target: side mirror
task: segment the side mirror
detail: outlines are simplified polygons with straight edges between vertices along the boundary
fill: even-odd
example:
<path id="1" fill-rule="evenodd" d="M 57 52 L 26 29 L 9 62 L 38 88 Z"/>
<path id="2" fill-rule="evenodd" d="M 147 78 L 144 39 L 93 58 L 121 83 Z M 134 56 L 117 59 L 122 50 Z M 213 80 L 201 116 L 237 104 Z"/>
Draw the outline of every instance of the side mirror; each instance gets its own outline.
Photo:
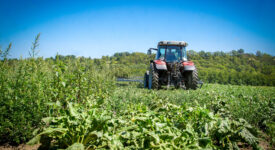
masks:
<path id="1" fill-rule="evenodd" d="M 152 54 L 152 50 L 158 51 L 157 50 L 159 49 L 153 48 L 149 48 L 147 52 L 147 55 L 151 55 Z"/>
<path id="2" fill-rule="evenodd" d="M 147 55 L 151 55 L 152 53 L 151 49 L 150 49 L 147 51 Z"/>

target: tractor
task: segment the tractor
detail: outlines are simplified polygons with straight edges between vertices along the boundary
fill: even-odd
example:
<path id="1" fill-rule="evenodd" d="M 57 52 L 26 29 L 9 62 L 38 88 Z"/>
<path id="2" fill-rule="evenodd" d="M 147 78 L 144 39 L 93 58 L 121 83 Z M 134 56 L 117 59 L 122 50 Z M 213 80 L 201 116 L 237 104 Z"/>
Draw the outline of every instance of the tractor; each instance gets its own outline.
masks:
<path id="1" fill-rule="evenodd" d="M 155 50 L 156 52 L 155 60 L 150 60 L 149 70 L 145 72 L 144 79 L 144 87 L 150 89 L 159 89 L 163 86 L 167 86 L 168 89 L 171 86 L 173 86 L 176 88 L 191 89 L 195 90 L 198 88 L 198 84 L 201 84 L 198 77 L 198 73 L 196 68 L 193 62 L 187 60 L 187 54 L 186 49 L 187 43 L 183 41 L 159 41 L 157 48 L 150 48 L 147 54 L 150 55 L 152 54 L 152 50 Z"/>

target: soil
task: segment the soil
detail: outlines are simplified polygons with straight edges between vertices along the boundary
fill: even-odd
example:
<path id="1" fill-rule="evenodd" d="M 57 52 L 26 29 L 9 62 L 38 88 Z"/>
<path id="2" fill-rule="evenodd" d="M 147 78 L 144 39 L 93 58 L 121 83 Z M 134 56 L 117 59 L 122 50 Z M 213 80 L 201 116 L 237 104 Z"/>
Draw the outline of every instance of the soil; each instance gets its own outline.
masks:
<path id="1" fill-rule="evenodd" d="M 14 146 L 6 145 L 0 146 L 0 150 L 37 150 L 39 148 L 40 144 L 37 144 L 32 146 L 24 144 L 20 144 L 19 146 Z"/>

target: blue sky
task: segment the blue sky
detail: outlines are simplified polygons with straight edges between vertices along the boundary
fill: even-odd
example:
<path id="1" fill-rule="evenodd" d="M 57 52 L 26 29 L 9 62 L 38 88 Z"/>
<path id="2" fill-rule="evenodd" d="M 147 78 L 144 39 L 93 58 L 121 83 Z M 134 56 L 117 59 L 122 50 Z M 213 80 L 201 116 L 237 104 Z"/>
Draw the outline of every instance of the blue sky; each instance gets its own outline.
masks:
<path id="1" fill-rule="evenodd" d="M 11 58 L 28 57 L 28 52 L 35 37 L 40 31 L 41 35 L 39 50 L 39 56 L 50 57 L 58 53 L 63 55 L 67 55 L 71 54 L 79 56 L 98 58 L 104 55 L 111 55 L 117 52 L 129 51 L 130 52 L 146 52 L 149 47 L 156 47 L 158 41 L 163 40 L 183 40 L 189 42 L 188 50 L 191 49 L 198 51 L 203 50 L 212 52 L 215 51 L 228 51 L 235 49 L 243 48 L 246 52 L 254 53 L 258 50 L 275 55 L 275 1 L 271 0 L 192 0 L 185 1 L 169 0 L 104 0 L 99 1 L 91 0 L 87 1 L 57 0 L 0 0 L 0 45 L 2 49 L 6 48 L 9 42 L 13 42 L 13 47 L 11 51 Z"/>

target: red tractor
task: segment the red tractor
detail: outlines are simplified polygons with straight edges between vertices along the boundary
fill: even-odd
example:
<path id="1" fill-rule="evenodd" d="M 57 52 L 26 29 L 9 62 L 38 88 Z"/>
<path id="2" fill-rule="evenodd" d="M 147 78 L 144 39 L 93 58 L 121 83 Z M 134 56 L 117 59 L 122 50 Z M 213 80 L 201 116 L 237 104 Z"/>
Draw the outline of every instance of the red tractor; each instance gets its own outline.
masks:
<path id="1" fill-rule="evenodd" d="M 198 73 L 196 68 L 193 62 L 187 60 L 187 56 L 186 49 L 187 43 L 183 41 L 160 41 L 158 44 L 158 48 L 151 48 L 148 50 L 148 54 L 151 55 L 153 49 L 157 51 L 155 59 L 150 61 L 150 66 L 149 71 L 146 72 L 144 76 L 144 87 L 150 89 L 160 89 L 164 84 L 169 88 L 172 84 L 176 88 L 190 89 L 194 89 L 194 90 L 198 88 L 198 84 L 202 84 L 201 83 L 198 78 Z"/>

